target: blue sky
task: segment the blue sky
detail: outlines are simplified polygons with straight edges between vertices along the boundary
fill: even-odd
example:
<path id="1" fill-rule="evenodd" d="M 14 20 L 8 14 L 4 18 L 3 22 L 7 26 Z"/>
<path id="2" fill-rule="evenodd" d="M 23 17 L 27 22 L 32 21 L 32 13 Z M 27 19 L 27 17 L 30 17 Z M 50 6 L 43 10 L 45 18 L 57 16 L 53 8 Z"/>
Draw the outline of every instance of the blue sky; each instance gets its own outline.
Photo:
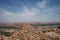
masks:
<path id="1" fill-rule="evenodd" d="M 60 0 L 0 0 L 0 22 L 60 22 Z"/>

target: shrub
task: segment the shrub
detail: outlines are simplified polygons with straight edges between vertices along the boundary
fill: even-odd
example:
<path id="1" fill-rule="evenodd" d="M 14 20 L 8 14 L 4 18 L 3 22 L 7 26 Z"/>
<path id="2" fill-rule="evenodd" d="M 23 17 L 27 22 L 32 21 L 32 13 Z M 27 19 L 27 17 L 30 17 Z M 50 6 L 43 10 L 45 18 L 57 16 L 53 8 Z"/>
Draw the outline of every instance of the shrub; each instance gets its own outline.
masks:
<path id="1" fill-rule="evenodd" d="M 7 32 L 1 31 L 0 30 L 0 34 L 4 35 L 9 37 L 10 36 L 14 33 Z"/>

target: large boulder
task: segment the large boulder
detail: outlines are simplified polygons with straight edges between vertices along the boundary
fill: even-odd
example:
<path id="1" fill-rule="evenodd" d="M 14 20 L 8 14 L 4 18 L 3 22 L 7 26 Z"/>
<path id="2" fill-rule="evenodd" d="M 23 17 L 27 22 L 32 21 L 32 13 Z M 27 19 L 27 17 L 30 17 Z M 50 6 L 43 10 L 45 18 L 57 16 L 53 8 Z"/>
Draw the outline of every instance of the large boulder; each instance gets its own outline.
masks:
<path id="1" fill-rule="evenodd" d="M 44 34 L 47 36 L 52 40 L 60 40 L 60 35 L 54 32 L 48 32 Z"/>

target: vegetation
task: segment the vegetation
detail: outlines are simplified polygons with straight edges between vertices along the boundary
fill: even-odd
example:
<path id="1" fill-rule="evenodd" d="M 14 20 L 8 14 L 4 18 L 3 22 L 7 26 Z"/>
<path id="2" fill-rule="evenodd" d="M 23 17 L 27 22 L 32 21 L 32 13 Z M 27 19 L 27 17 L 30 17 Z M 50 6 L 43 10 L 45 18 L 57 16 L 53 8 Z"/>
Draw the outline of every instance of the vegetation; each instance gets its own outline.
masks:
<path id="1" fill-rule="evenodd" d="M 0 34 L 3 35 L 8 36 L 8 37 L 12 35 L 13 33 L 8 32 L 0 31 Z"/>

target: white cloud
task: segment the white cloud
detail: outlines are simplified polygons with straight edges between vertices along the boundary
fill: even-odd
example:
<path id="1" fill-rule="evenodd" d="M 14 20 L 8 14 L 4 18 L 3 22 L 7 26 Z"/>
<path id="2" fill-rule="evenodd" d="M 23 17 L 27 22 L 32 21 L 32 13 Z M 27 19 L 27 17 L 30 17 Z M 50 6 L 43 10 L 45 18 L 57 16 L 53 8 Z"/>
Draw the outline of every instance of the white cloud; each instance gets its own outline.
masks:
<path id="1" fill-rule="evenodd" d="M 1 13 L 0 11 L 0 14 L 8 16 L 12 16 L 13 14 L 7 10 L 3 9 L 0 9 Z"/>
<path id="2" fill-rule="evenodd" d="M 13 13 L 4 9 L 3 8 L 2 12 L 0 12 L 3 18 L 4 19 L 8 21 L 12 21 L 19 22 L 28 22 L 32 20 L 32 16 L 33 17 L 38 14 L 39 10 L 39 9 L 34 8 L 30 9 L 24 6 L 23 8 L 23 12 L 19 13 Z"/>
<path id="3" fill-rule="evenodd" d="M 32 21 L 34 20 L 31 18 L 35 17 L 35 14 L 36 16 L 39 12 L 39 9 L 34 8 L 30 9 L 26 7 L 23 7 L 24 12 L 23 10 L 23 12 L 18 14 L 23 22 L 27 22 Z"/>
<path id="4" fill-rule="evenodd" d="M 38 15 L 39 9 L 33 8 L 31 10 L 27 9 L 29 8 L 23 7 L 23 11 L 24 10 L 21 16 L 25 18 L 30 18 L 36 15 L 37 13 Z"/>
<path id="5" fill-rule="evenodd" d="M 37 6 L 40 8 L 45 9 L 47 5 L 49 0 L 42 0 L 41 2 L 37 2 Z"/>
<path id="6" fill-rule="evenodd" d="M 23 7 L 23 12 L 19 12 L 19 13 L 12 13 L 12 12 L 4 9 L 0 9 L 0 19 L 1 21 L 0 22 L 38 22 L 38 21 L 41 21 L 41 22 L 53 21 L 55 19 L 57 22 L 58 18 L 57 17 L 55 18 L 53 17 L 53 15 L 56 16 L 54 15 L 55 14 L 55 9 L 54 8 L 47 8 L 47 9 L 42 10 L 37 8 L 31 8 L 31 9 L 27 8 L 26 6 Z M 38 15 L 37 17 L 36 15 Z M 41 12 L 42 11 L 42 12 Z M 56 18 L 57 18 L 57 19 Z"/>
<path id="7" fill-rule="evenodd" d="M 13 15 L 12 13 L 6 13 L 6 15 L 10 16 L 14 16 Z"/>

